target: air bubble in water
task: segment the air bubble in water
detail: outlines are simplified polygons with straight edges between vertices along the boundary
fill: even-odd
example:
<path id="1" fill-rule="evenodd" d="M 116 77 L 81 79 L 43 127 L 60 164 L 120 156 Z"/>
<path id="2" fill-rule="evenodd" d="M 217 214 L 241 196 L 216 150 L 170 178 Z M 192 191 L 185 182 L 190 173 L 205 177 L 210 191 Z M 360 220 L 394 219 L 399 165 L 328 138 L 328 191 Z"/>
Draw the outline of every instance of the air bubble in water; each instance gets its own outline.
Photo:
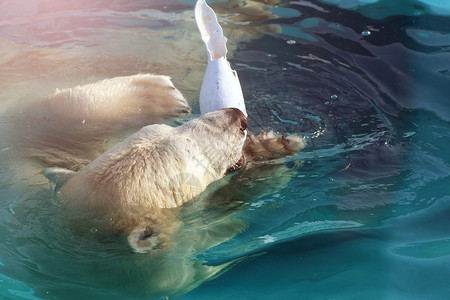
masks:
<path id="1" fill-rule="evenodd" d="M 95 233 L 93 234 L 97 233 L 98 229 L 94 227 L 90 229 L 91 233 Z"/>
<path id="2" fill-rule="evenodd" d="M 334 100 L 338 98 L 338 95 L 334 94 L 329 97 Z"/>

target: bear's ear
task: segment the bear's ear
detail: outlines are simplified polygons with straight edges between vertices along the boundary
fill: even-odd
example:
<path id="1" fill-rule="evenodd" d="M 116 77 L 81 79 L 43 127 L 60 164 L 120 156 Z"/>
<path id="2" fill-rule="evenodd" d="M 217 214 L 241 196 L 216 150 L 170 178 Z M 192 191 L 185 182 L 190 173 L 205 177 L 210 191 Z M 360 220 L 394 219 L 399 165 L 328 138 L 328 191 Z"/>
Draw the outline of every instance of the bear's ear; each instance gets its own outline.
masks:
<path id="1" fill-rule="evenodd" d="M 141 253 L 147 253 L 155 247 L 158 242 L 158 237 L 156 232 L 149 226 L 140 226 L 135 228 L 128 234 L 127 239 L 130 246 L 134 252 Z"/>
<path id="2" fill-rule="evenodd" d="M 44 169 L 44 176 L 48 178 L 49 180 L 55 184 L 57 189 L 61 187 L 64 184 L 77 173 L 75 172 L 67 169 L 54 167 L 52 168 L 48 168 Z"/>

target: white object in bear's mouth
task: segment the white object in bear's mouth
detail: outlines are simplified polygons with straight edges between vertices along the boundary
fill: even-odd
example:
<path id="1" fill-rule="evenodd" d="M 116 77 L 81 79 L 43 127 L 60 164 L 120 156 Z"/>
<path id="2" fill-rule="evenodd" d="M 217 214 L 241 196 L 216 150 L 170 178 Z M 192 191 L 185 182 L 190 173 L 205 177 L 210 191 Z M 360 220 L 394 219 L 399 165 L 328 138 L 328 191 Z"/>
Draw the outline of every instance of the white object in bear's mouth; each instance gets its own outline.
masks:
<path id="1" fill-rule="evenodd" d="M 247 116 L 244 99 L 237 72 L 231 69 L 230 65 L 226 58 L 227 50 L 226 46 L 227 38 L 223 35 L 223 31 L 217 19 L 215 12 L 206 4 L 205 0 L 198 0 L 195 7 L 195 14 L 196 22 L 207 50 L 208 56 L 208 62 L 200 92 L 200 106 L 201 114 L 203 114 L 221 109 L 234 107 L 239 109 Z"/>

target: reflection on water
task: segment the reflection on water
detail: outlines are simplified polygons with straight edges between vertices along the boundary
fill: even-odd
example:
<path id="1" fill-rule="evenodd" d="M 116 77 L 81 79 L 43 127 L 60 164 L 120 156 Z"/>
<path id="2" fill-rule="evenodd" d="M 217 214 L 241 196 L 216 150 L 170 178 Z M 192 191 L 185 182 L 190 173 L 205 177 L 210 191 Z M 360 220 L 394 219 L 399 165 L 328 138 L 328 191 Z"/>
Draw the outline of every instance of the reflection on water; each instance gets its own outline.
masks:
<path id="1" fill-rule="evenodd" d="M 420 8 L 411 6 L 403 15 L 380 18 L 397 10 L 385 11 L 376 16 L 369 6 L 360 7 L 362 14 L 322 3 L 328 1 L 248 1 L 217 1 L 211 5 L 218 11 L 230 44 L 230 61 L 239 73 L 249 113 L 249 130 L 271 130 L 302 134 L 308 141 L 307 148 L 285 161 L 259 165 L 213 184 L 197 201 L 174 211 L 180 220 L 180 226 L 171 246 L 145 255 L 132 253 L 123 239 L 103 232 L 101 226 L 69 211 L 59 202 L 49 183 L 42 175 L 42 162 L 50 157 L 80 168 L 116 140 L 113 135 L 99 136 L 97 151 L 69 156 L 38 152 L 35 133 L 47 125 L 28 109 L 54 90 L 107 78 L 146 72 L 170 75 L 193 109 L 193 118 L 198 114 L 197 99 L 206 62 L 204 50 L 194 22 L 193 1 L 42 1 L 1 1 L 0 6 L 0 216 L 0 296 L 17 299 L 44 298 L 100 298 L 117 299 L 182 295 L 180 299 L 227 299 L 324 298 L 365 298 L 369 292 L 375 298 L 445 298 L 450 270 L 441 266 L 449 264 L 448 229 L 450 157 L 447 150 L 449 143 L 448 68 L 450 37 L 448 17 L 412 13 Z"/>

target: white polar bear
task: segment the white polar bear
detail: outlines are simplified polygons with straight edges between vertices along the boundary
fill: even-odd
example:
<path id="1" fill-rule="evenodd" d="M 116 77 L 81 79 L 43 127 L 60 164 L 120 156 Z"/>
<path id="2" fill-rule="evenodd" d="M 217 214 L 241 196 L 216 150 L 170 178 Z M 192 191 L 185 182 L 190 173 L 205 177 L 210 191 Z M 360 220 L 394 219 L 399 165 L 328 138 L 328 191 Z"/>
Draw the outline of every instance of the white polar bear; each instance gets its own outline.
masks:
<path id="1" fill-rule="evenodd" d="M 248 161 L 267 160 L 295 152 L 303 146 L 302 141 L 291 136 L 263 135 L 245 140 L 246 130 L 245 106 L 238 78 L 222 56 L 220 63 L 210 60 L 203 91 L 218 88 L 210 93 L 202 93 L 200 101 L 204 115 L 175 128 L 159 124 L 146 127 L 105 152 L 115 140 L 119 140 L 130 131 L 148 124 L 163 123 L 169 118 L 180 116 L 190 110 L 185 99 L 166 76 L 145 74 L 107 79 L 95 83 L 60 90 L 25 109 L 14 108 L 21 117 L 10 125 L 14 134 L 0 141 L 6 148 L 4 154 L 21 157 L 17 161 L 29 163 L 30 158 L 38 160 L 37 169 L 41 171 L 42 167 L 64 166 L 71 169 L 48 168 L 44 174 L 57 183 L 58 195 L 67 207 L 67 221 L 83 228 L 80 232 L 92 233 L 93 228 L 98 236 L 110 230 L 127 235 L 129 244 L 139 253 L 155 248 L 146 255 L 129 255 L 119 258 L 112 268 L 101 261 L 92 269 L 101 270 L 101 278 L 109 282 L 111 271 L 123 277 L 118 286 L 138 286 L 137 290 L 146 289 L 158 295 L 183 293 L 216 276 L 229 267 L 231 262 L 218 266 L 209 266 L 194 257 L 199 253 L 231 238 L 245 228 L 245 221 L 229 216 L 230 211 L 210 215 L 209 219 L 200 218 L 188 226 L 182 210 L 197 207 L 208 205 L 201 199 L 190 206 L 174 209 L 195 198 L 204 191 L 207 185 L 242 167 L 245 162 L 243 153 Z M 230 177 L 218 184 L 233 180 L 235 185 L 228 185 L 215 193 L 211 205 L 217 212 L 221 202 L 234 202 L 228 192 L 235 192 L 242 183 L 239 177 Z M 32 174 L 33 183 L 44 178 L 27 165 L 19 172 L 14 164 L 14 171 L 21 176 Z M 265 190 L 288 180 L 279 181 L 272 176 L 274 172 L 269 163 L 271 184 L 256 180 Z M 208 19 L 206 2 L 198 1 L 203 8 Z M 260 175 L 261 167 L 251 169 Z M 96 215 L 90 220 L 91 212 Z M 227 97 L 231 94 L 240 97 Z M 78 173 L 71 171 L 81 169 Z"/>
<path id="2" fill-rule="evenodd" d="M 135 249 L 140 247 L 136 243 L 143 238 L 151 238 L 149 232 L 158 232 L 168 221 L 170 214 L 161 209 L 177 207 L 195 198 L 211 183 L 223 177 L 229 172 L 240 169 L 246 162 L 242 151 L 246 136 L 247 120 L 244 114 L 237 108 L 227 108 L 215 112 L 211 112 L 177 127 L 173 127 L 161 124 L 147 126 L 103 154 L 77 173 L 65 169 L 51 168 L 46 170 L 45 175 L 63 185 L 60 193 L 62 201 L 73 207 L 86 210 L 111 221 L 109 225 L 115 231 L 129 234 L 133 231 L 138 240 L 130 242 Z M 136 236 L 136 227 L 139 234 Z"/>
<path id="3" fill-rule="evenodd" d="M 131 246 L 138 251 L 149 249 L 155 245 L 155 237 L 160 238 L 173 232 L 174 216 L 166 209 L 178 207 L 198 196 L 211 183 L 225 176 L 228 172 L 241 169 L 245 162 L 245 153 L 250 160 L 270 159 L 295 152 L 304 146 L 299 138 L 273 135 L 257 138 L 253 138 L 246 143 L 247 114 L 237 73 L 232 70 L 226 59 L 226 40 L 214 12 L 203 0 L 196 3 L 196 20 L 208 51 L 208 66 L 200 95 L 200 107 L 203 115 L 176 128 L 161 124 L 147 126 L 98 157 L 78 173 L 52 168 L 46 170 L 45 175 L 62 185 L 61 198 L 67 205 L 89 211 L 109 221 L 109 225 L 114 231 L 127 234 Z M 113 120 L 127 123 L 136 117 L 136 110 L 153 111 L 160 118 L 164 112 L 185 113 L 183 98 L 166 77 L 139 76 L 122 77 L 71 89 L 57 92 L 48 101 L 49 109 L 56 115 L 68 120 L 95 122 Z M 142 90 L 150 81 L 155 88 Z M 149 98 L 153 101 L 142 101 L 141 98 Z M 245 143 L 247 151 L 242 151 Z"/>

